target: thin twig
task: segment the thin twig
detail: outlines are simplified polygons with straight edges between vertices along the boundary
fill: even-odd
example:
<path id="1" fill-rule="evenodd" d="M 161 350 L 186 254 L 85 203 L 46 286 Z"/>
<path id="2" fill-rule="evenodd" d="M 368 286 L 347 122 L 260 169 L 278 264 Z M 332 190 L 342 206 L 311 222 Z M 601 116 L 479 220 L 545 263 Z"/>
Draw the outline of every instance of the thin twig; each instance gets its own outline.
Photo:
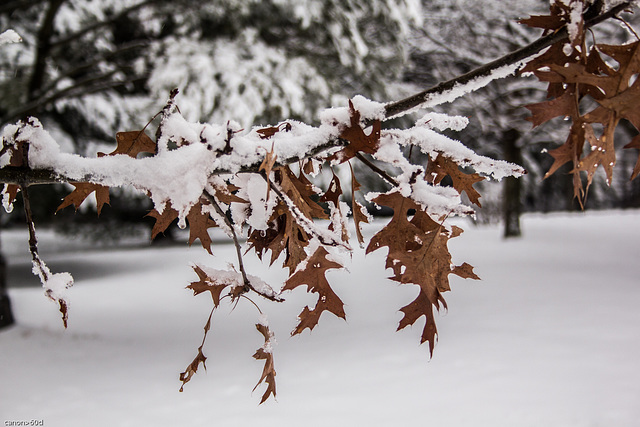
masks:
<path id="1" fill-rule="evenodd" d="M 253 286 L 247 276 L 243 261 L 241 249 L 239 241 L 233 225 L 225 213 L 221 208 L 214 196 L 205 190 L 203 194 L 208 201 L 212 204 L 217 213 L 225 222 L 231 233 L 235 248 L 240 272 L 241 273 L 244 285 L 244 292 L 253 291 L 263 297 L 272 301 L 279 302 L 285 301 L 282 298 L 274 295 L 270 295 L 260 291 Z"/>
<path id="2" fill-rule="evenodd" d="M 399 183 L 395 179 L 390 176 L 383 170 L 374 164 L 365 157 L 359 152 L 355 155 L 359 160 L 389 183 L 395 187 L 399 186 Z"/>

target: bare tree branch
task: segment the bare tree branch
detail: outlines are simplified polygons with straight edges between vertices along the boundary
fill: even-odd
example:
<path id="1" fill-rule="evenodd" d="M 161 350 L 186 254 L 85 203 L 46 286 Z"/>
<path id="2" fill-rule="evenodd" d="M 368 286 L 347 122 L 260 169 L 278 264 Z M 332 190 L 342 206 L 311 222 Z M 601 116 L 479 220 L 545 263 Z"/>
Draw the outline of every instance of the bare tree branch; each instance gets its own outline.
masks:
<path id="1" fill-rule="evenodd" d="M 0 14 L 6 13 L 10 13 L 18 10 L 27 9 L 34 5 L 44 2 L 46 0 L 17 0 L 6 3 L 0 6 Z"/>
<path id="2" fill-rule="evenodd" d="M 101 21 L 97 21 L 94 23 L 85 27 L 74 33 L 62 38 L 56 40 L 51 43 L 52 48 L 58 48 L 64 46 L 69 43 L 80 38 L 84 35 L 111 24 L 117 21 L 125 16 L 150 4 L 158 2 L 160 0 L 145 0 L 137 4 L 124 9 L 109 19 Z"/>
<path id="3" fill-rule="evenodd" d="M 37 35 L 37 41 L 36 58 L 33 67 L 31 77 L 29 83 L 27 96 L 29 100 L 33 99 L 42 86 L 45 76 L 46 61 L 51 50 L 51 39 L 53 35 L 54 27 L 54 21 L 57 14 L 64 1 L 65 0 L 50 0 L 48 9 L 46 13 Z"/>

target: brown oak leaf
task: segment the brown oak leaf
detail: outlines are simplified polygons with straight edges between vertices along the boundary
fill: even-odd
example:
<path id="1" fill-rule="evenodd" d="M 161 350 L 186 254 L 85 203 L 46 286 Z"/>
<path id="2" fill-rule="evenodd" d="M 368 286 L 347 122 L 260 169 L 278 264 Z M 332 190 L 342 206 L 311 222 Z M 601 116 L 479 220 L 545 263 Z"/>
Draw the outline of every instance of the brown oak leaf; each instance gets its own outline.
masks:
<path id="1" fill-rule="evenodd" d="M 329 157 L 329 161 L 337 160 L 338 162 L 342 163 L 356 156 L 358 152 L 373 154 L 376 152 L 379 146 L 381 130 L 381 124 L 380 120 L 373 121 L 372 128 L 370 135 L 366 135 L 360 124 L 360 112 L 355 109 L 351 100 L 349 100 L 350 125 L 340 133 L 340 138 L 349 141 L 349 144 L 341 150 Z"/>
<path id="2" fill-rule="evenodd" d="M 421 316 L 425 316 L 426 322 L 421 337 L 420 343 L 428 342 L 430 354 L 432 355 L 437 337 L 437 329 L 434 316 L 432 303 L 420 288 L 418 296 L 415 300 L 400 309 L 400 310 L 404 315 L 400 321 L 397 330 L 398 331 L 410 325 L 413 325 Z M 446 308 L 446 304 L 443 299 L 443 304 Z"/>
<path id="3" fill-rule="evenodd" d="M 426 306 L 426 302 L 435 307 L 446 306 L 442 293 L 450 290 L 448 275 L 454 274 L 464 278 L 480 279 L 473 272 L 472 267 L 465 263 L 460 266 L 453 265 L 447 245 L 449 239 L 460 235 L 463 231 L 455 226 L 448 230 L 443 225 L 436 222 L 416 203 L 397 192 L 377 196 L 373 201 L 378 204 L 392 208 L 394 213 L 390 222 L 371 239 L 365 253 L 369 253 L 384 247 L 389 248 L 385 266 L 395 274 L 389 278 L 400 283 L 414 284 L 420 286 L 420 295 L 415 301 L 402 309 L 405 315 L 400 325 L 400 329 L 415 322 L 423 314 L 426 318 L 421 343 L 428 340 L 431 353 L 435 344 L 435 335 L 436 327 L 431 308 Z M 412 218 L 407 217 L 410 212 L 415 211 Z"/>
<path id="4" fill-rule="evenodd" d="M 13 184 L 5 184 L 3 189 L 2 194 L 7 196 L 8 205 L 10 206 L 15 202 L 17 195 L 18 191 L 20 191 L 20 189 L 19 185 Z"/>
<path id="5" fill-rule="evenodd" d="M 261 139 L 268 139 L 278 132 L 283 130 L 285 131 L 289 131 L 293 128 L 290 123 L 285 122 L 276 126 L 272 126 L 264 128 L 258 129 L 256 131 L 260 136 Z"/>
<path id="6" fill-rule="evenodd" d="M 257 360 L 264 360 L 265 363 L 260 380 L 253 389 L 254 391 L 264 380 L 267 384 L 267 388 L 261 399 L 260 404 L 264 403 L 268 398 L 270 396 L 276 397 L 276 383 L 275 379 L 276 373 L 274 365 L 274 361 L 272 351 L 272 345 L 273 335 L 268 326 L 258 323 L 255 328 L 263 335 L 265 341 L 263 346 L 259 348 L 253 356 Z"/>
<path id="7" fill-rule="evenodd" d="M 205 249 L 212 255 L 211 245 L 212 241 L 207 228 L 217 227 L 215 221 L 211 218 L 209 214 L 202 211 L 203 206 L 203 202 L 197 202 L 190 210 L 186 218 L 189 224 L 189 237 L 188 244 L 191 246 L 196 239 L 199 239 L 204 249 Z"/>
<path id="8" fill-rule="evenodd" d="M 76 212 L 79 207 L 90 194 L 95 191 L 95 194 L 97 206 L 97 212 L 99 216 L 103 207 L 103 206 L 110 203 L 109 188 L 100 184 L 86 183 L 76 183 L 72 182 L 72 184 L 75 188 L 70 194 L 66 196 L 56 210 L 56 212 L 69 206 L 74 205 Z"/>
<path id="9" fill-rule="evenodd" d="M 107 154 L 99 152 L 97 157 L 102 157 L 108 155 L 125 154 L 131 157 L 136 158 L 138 154 L 144 152 L 152 154 L 156 154 L 157 150 L 157 144 L 142 130 L 140 131 L 136 131 L 120 132 L 116 133 L 117 148 L 112 152 Z"/>
<path id="10" fill-rule="evenodd" d="M 263 253 L 268 250 L 271 250 L 271 256 L 270 265 L 272 265 L 280 256 L 284 251 L 285 257 L 283 263 L 283 267 L 289 268 L 290 273 L 296 270 L 297 266 L 308 256 L 304 249 L 309 243 L 309 235 L 297 223 L 289 210 L 283 202 L 279 201 L 269 222 L 269 228 L 266 230 L 254 230 L 249 234 L 248 241 L 250 245 L 249 249 L 254 249 L 259 258 L 262 259 Z"/>
<path id="11" fill-rule="evenodd" d="M 476 173 L 468 174 L 460 170 L 459 166 L 452 160 L 440 154 L 435 159 L 431 159 L 425 172 L 425 177 L 428 182 L 435 184 L 439 184 L 445 176 L 450 176 L 453 186 L 461 195 L 464 190 L 470 201 L 480 207 L 482 206 L 479 200 L 481 195 L 472 185 L 485 179 Z"/>
<path id="12" fill-rule="evenodd" d="M 327 258 L 329 254 L 325 248 L 321 246 L 308 259 L 304 268 L 298 270 L 286 281 L 283 290 L 292 290 L 300 286 L 307 286 L 309 292 L 314 292 L 318 294 L 318 300 L 315 307 L 311 310 L 307 305 L 303 310 L 299 316 L 299 323 L 292 332 L 292 336 L 298 334 L 308 328 L 311 330 L 316 326 L 322 313 L 328 311 L 341 318 L 346 319 L 343 301 L 334 293 L 325 276 L 327 270 L 332 269 L 339 269 L 343 266 L 334 261 Z"/>
<path id="13" fill-rule="evenodd" d="M 340 181 L 337 175 L 332 171 L 332 179 L 327 190 L 319 199 L 320 202 L 327 203 L 332 207 L 332 212 L 337 212 L 338 218 L 332 217 L 329 227 L 330 230 L 335 230 L 336 227 L 340 227 L 341 231 L 341 240 L 348 243 L 349 235 L 346 226 L 347 224 L 341 220 L 342 216 L 340 205 L 340 196 L 343 194 Z"/>
<path id="14" fill-rule="evenodd" d="M 221 202 L 228 205 L 232 203 L 248 203 L 248 201 L 243 199 L 235 194 L 233 193 L 239 189 L 239 188 L 231 184 L 227 184 L 227 185 L 223 187 L 219 186 L 215 186 L 215 197 Z"/>
<path id="15" fill-rule="evenodd" d="M 271 191 L 271 180 L 269 179 L 272 170 L 274 166 L 278 156 L 274 153 L 274 149 L 273 144 L 271 150 L 266 153 L 265 158 L 262 162 L 259 168 L 259 173 L 264 171 L 264 175 L 267 180 L 267 191 L 266 200 L 269 200 L 269 196 Z"/>
<path id="16" fill-rule="evenodd" d="M 361 205 L 356 199 L 355 194 L 361 187 L 360 183 L 356 179 L 352 166 L 350 164 L 351 180 L 351 191 L 352 207 L 352 211 L 355 227 L 356 234 L 359 244 L 362 245 L 364 244 L 364 239 L 361 228 L 361 223 L 369 223 L 369 217 L 366 215 L 364 206 Z"/>
<path id="17" fill-rule="evenodd" d="M 285 193 L 308 219 L 316 218 L 323 219 L 329 219 L 323 207 L 314 201 L 313 198 L 318 196 L 314 189 L 314 187 L 304 174 L 300 172 L 299 177 L 295 175 L 288 166 L 277 168 L 276 180 L 280 185 Z"/>
<path id="18" fill-rule="evenodd" d="M 206 371 L 206 357 L 203 353 L 203 349 L 205 341 L 211 325 L 211 319 L 213 314 L 213 310 L 212 310 L 204 327 L 204 334 L 202 342 L 198 349 L 198 353 L 197 354 L 193 361 L 189 364 L 184 372 L 180 373 L 179 378 L 182 384 L 179 391 L 182 392 L 185 385 L 193 376 L 197 371 L 201 363 Z"/>
<path id="19" fill-rule="evenodd" d="M 164 233 L 171 223 L 178 218 L 178 212 L 170 206 L 169 202 L 167 201 L 161 215 L 155 208 L 145 216 L 154 217 L 156 221 L 153 228 L 151 232 L 151 237 L 152 241 L 159 233 Z"/>
<path id="20" fill-rule="evenodd" d="M 199 265 L 193 265 L 192 267 L 200 280 L 195 282 L 191 282 L 186 288 L 193 290 L 194 296 L 206 292 L 210 292 L 215 307 L 219 306 L 222 291 L 229 285 L 221 283 L 208 275 Z"/>

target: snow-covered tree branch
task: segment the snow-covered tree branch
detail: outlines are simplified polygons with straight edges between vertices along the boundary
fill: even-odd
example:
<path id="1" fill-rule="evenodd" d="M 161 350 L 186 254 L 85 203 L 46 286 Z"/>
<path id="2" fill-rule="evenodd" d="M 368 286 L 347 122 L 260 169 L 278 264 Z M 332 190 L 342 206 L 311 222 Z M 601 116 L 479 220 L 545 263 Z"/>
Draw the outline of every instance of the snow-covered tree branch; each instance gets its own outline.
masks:
<path id="1" fill-rule="evenodd" d="M 404 308 L 399 330 L 426 317 L 420 341 L 433 350 L 437 333 L 433 310 L 447 305 L 442 294 L 449 290 L 449 275 L 478 279 L 469 263 L 454 264 L 446 244 L 463 230 L 447 221 L 450 217 L 472 215 L 482 196 L 473 185 L 482 180 L 521 176 L 526 170 L 515 164 L 481 155 L 444 133 L 460 131 L 469 124 L 469 118 L 428 112 L 403 129 L 383 128 L 382 123 L 411 111 L 447 102 L 521 69 L 550 84 L 548 101 L 529 106 L 535 126 L 558 116 L 569 116 L 574 121 L 568 143 L 552 154 L 557 163 L 573 162 L 577 173 L 586 171 L 590 183 L 595 169 L 602 165 L 608 174 L 613 166 L 613 131 L 622 117 L 640 129 L 640 123 L 630 99 L 635 93 L 639 61 L 634 61 L 639 43 L 616 46 L 589 43 L 586 36 L 589 28 L 628 9 L 633 2 L 617 2 L 604 11 L 593 14 L 587 8 L 591 1 L 554 1 L 549 15 L 529 17 L 524 23 L 545 30 L 543 37 L 523 48 L 465 74 L 400 101 L 384 104 L 357 95 L 336 108 L 325 109 L 307 123 L 291 116 L 271 126 L 257 125 L 248 128 L 230 118 L 217 123 L 202 123 L 183 114 L 177 89 L 172 91 L 167 102 L 154 117 L 116 134 L 116 148 L 110 153 L 96 152 L 97 157 L 66 153 L 41 121 L 33 116 L 5 126 L 1 133 L 0 182 L 5 182 L 3 205 L 10 211 L 20 190 L 23 194 L 35 274 L 39 276 L 48 296 L 59 304 L 66 327 L 68 314 L 67 291 L 74 281 L 68 273 L 52 274 L 39 255 L 28 195 L 30 185 L 67 182 L 76 187 L 57 208 L 78 207 L 94 192 L 98 214 L 109 201 L 109 187 L 131 187 L 150 197 L 154 208 L 149 215 L 156 220 L 152 235 L 163 233 L 176 219 L 180 228 L 189 227 L 189 245 L 199 239 L 205 251 L 214 253 L 208 228 L 221 227 L 235 244 L 237 259 L 227 272 L 200 265 L 192 266 L 199 279 L 188 286 L 196 294 L 209 292 L 215 309 L 225 298 L 234 303 L 254 296 L 281 303 L 286 293 L 302 286 L 319 295 L 315 306 L 302 308 L 293 335 L 315 327 L 324 311 L 345 319 L 344 304 L 324 276 L 329 269 L 342 269 L 353 249 L 348 223 L 352 216 L 359 245 L 369 253 L 387 247 L 386 268 L 393 270 L 392 281 L 417 286 L 417 298 Z M 242 256 L 252 249 L 261 258 L 270 251 L 270 264 L 281 262 L 289 277 L 278 287 L 246 272 Z M 263 317 L 256 326 L 266 341 L 253 357 L 266 363 L 259 382 L 268 384 L 262 401 L 275 394 L 275 371 L 271 346 L 273 333 Z M 371 218 L 355 195 L 359 191 L 371 205 L 392 208 L 394 217 L 366 243 L 359 226 Z M 47 87 L 44 83 L 45 64 L 37 59 L 27 96 L 34 103 L 37 90 L 52 88 L 53 94 L 68 90 L 57 85 L 78 70 L 59 73 Z M 343 62 L 358 69 L 360 57 L 349 50 L 368 50 L 354 28 L 350 45 L 337 47 Z M 202 351 L 211 320 L 210 315 L 196 358 L 181 375 L 183 387 L 206 359 Z M 365 170 L 392 187 L 386 191 L 361 186 L 358 180 Z M 43 28 L 37 57 L 47 57 L 51 29 Z M 578 102 L 587 95 L 599 105 L 585 115 Z M 346 199 L 338 172 L 347 168 L 351 185 Z M 51 1 L 47 19 L 52 20 L 64 2 Z M 115 69 L 83 78 L 109 82 L 105 77 Z M 294 62 L 271 51 L 276 65 Z M 618 62 L 617 68 L 606 64 L 601 52 Z M 287 104 L 290 112 L 303 111 L 292 103 Z M 588 141 L 591 152 L 582 157 L 583 147 Z M 246 236 L 245 248 L 241 248 L 240 234 Z M 637 137 L 627 146 L 638 148 Z M 11 32 L 4 38 L 17 41 Z M 76 86 L 86 82 L 78 76 Z M 245 40 L 256 40 L 253 32 Z"/>

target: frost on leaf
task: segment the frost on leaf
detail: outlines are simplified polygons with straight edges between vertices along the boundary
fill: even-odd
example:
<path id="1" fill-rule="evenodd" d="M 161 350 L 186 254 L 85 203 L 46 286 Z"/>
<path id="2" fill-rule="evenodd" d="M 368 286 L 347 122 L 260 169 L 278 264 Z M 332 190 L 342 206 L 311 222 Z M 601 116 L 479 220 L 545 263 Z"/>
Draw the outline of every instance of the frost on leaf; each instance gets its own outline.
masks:
<path id="1" fill-rule="evenodd" d="M 439 153 L 435 159 L 430 160 L 425 175 L 425 179 L 432 184 L 439 184 L 448 175 L 452 180 L 452 185 L 461 195 L 464 190 L 470 201 L 481 208 L 480 197 L 480 193 L 472 185 L 485 179 L 476 173 L 466 173 L 460 170 L 459 166 L 455 162 Z"/>
<path id="2" fill-rule="evenodd" d="M 195 282 L 191 282 L 186 288 L 193 290 L 195 296 L 205 292 L 209 292 L 212 298 L 215 307 L 218 307 L 220 302 L 222 291 L 229 285 L 226 283 L 221 283 L 208 275 L 201 266 L 194 265 L 192 267 L 200 280 Z"/>
<path id="3" fill-rule="evenodd" d="M 295 272 L 286 282 L 282 290 L 292 290 L 300 286 L 307 286 L 309 292 L 313 292 L 318 294 L 318 300 L 315 307 L 311 310 L 307 305 L 303 310 L 299 316 L 299 323 L 295 328 L 291 335 L 299 334 L 307 328 L 311 330 L 316 326 L 322 313 L 328 311 L 341 318 L 346 319 L 343 301 L 334 293 L 325 276 L 328 269 L 341 269 L 343 266 L 327 258 L 329 253 L 324 247 L 320 246 L 306 262 L 304 267 Z"/>
<path id="4" fill-rule="evenodd" d="M 446 306 L 442 293 L 450 290 L 448 275 L 454 274 L 464 278 L 480 279 L 473 272 L 472 267 L 465 263 L 460 266 L 453 266 L 447 244 L 449 239 L 460 235 L 463 231 L 455 226 L 448 230 L 443 225 L 436 222 L 416 203 L 397 192 L 380 195 L 373 200 L 376 204 L 391 207 L 394 212 L 392 219 L 383 229 L 373 236 L 365 252 L 369 253 L 384 247 L 388 248 L 385 268 L 392 269 L 394 275 L 389 278 L 402 284 L 414 284 L 420 287 L 419 297 L 401 310 L 405 315 L 399 326 L 399 330 L 412 323 L 422 316 L 427 317 L 420 343 L 428 341 L 430 352 L 433 352 L 437 332 L 432 307 Z M 407 217 L 410 211 L 414 213 L 412 218 Z"/>

